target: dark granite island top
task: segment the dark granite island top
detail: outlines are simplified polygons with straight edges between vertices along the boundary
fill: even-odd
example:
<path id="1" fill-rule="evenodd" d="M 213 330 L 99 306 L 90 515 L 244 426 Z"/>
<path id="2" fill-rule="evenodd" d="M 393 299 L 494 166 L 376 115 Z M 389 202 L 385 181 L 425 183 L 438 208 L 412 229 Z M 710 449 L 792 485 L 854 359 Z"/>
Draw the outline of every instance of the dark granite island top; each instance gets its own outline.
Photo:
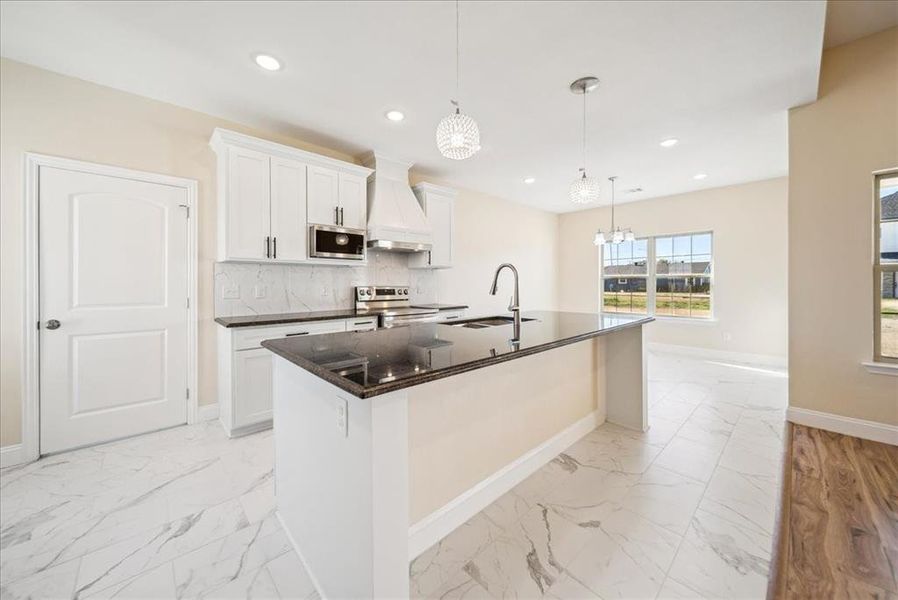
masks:
<path id="1" fill-rule="evenodd" d="M 360 333 L 339 333 L 300 338 L 286 338 L 263 341 L 262 346 L 287 360 L 359 398 L 367 398 L 549 350 L 623 329 L 641 326 L 653 320 L 649 317 L 546 311 L 524 313 L 523 317 L 530 320 L 522 323 L 520 344 L 510 343 L 512 324 L 476 329 L 438 323 L 421 323 L 408 326 Z"/>

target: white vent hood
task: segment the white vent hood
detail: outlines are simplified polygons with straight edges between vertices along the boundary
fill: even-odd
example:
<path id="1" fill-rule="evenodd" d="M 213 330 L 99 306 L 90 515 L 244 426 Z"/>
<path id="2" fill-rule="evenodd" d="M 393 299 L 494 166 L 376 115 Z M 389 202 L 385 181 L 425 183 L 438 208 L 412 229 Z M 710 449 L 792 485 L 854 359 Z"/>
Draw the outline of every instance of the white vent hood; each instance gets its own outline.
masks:
<path id="1" fill-rule="evenodd" d="M 364 165 L 375 170 L 368 180 L 367 214 L 368 218 L 367 224 L 368 248 L 407 252 L 430 251 L 432 246 L 432 232 L 431 227 L 408 182 L 408 172 L 413 163 L 386 156 L 376 151 L 365 157 Z"/>

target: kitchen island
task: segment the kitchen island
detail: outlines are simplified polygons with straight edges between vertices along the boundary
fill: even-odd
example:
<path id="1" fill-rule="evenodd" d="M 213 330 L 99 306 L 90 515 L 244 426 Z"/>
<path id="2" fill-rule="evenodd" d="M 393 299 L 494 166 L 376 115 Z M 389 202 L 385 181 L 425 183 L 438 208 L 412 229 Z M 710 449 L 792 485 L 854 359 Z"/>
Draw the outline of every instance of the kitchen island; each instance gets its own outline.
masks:
<path id="1" fill-rule="evenodd" d="M 362 333 L 347 333 L 268 340 L 261 345 L 276 354 L 274 369 L 274 412 L 277 510 L 281 521 L 324 598 L 408 597 L 408 562 L 543 465 L 569 445 L 606 420 L 638 430 L 647 429 L 645 364 L 642 326 L 652 318 L 558 312 L 525 313 L 518 340 L 513 340 L 512 325 L 501 318 L 448 324 L 426 323 Z"/>

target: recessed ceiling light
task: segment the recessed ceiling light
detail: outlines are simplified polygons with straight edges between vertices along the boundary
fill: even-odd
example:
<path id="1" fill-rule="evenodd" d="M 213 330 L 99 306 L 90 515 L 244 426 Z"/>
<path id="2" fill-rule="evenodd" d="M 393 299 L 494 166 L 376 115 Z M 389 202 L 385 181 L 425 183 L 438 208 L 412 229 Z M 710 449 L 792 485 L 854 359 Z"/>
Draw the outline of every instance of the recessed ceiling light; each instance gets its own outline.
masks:
<path id="1" fill-rule="evenodd" d="M 679 140 L 676 138 L 667 138 L 669 139 L 662 140 L 660 143 L 661 146 L 667 148 L 672 147 L 678 144 Z"/>
<path id="2" fill-rule="evenodd" d="M 396 122 L 402 121 L 405 117 L 404 113 L 400 111 L 396 110 L 391 110 L 387 112 L 386 111 L 385 115 L 388 120 Z"/>
<path id="3" fill-rule="evenodd" d="M 281 64 L 279 60 L 267 54 L 257 54 L 254 58 L 257 65 L 266 70 L 271 71 L 277 71 L 281 69 Z"/>
<path id="4" fill-rule="evenodd" d="M 534 183 L 536 181 L 534 177 L 527 177 L 523 179 L 523 181 L 524 183 L 529 185 Z"/>
<path id="5" fill-rule="evenodd" d="M 693 179 L 698 180 L 702 180 L 706 178 L 708 174 L 704 173 L 698 173 L 693 176 Z"/>

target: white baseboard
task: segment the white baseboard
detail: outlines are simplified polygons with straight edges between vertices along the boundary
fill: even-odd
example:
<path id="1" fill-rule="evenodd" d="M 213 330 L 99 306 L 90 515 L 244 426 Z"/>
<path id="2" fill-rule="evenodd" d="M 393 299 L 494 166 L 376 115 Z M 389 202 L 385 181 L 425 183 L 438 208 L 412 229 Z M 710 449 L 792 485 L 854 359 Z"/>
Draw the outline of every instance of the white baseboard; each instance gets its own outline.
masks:
<path id="1" fill-rule="evenodd" d="M 411 560 L 436 543 L 543 466 L 564 450 L 594 429 L 600 424 L 598 413 L 594 411 L 482 481 L 445 505 L 411 526 L 409 530 L 409 552 Z"/>
<path id="2" fill-rule="evenodd" d="M 783 356 L 762 354 L 745 353 L 680 345 L 668 344 L 656 342 L 649 342 L 648 351 L 670 353 L 709 359 L 748 364 L 782 368 L 787 368 L 787 358 Z"/>
<path id="3" fill-rule="evenodd" d="M 219 415 L 219 407 L 217 403 L 214 404 L 202 405 L 197 408 L 197 412 L 198 422 L 204 422 L 218 419 Z"/>
<path id="4" fill-rule="evenodd" d="M 326 598 L 322 591 L 322 588 L 318 580 L 306 560 L 303 556 L 300 548 L 279 511 L 275 509 L 275 516 L 294 550 L 297 554 L 319 597 L 319 598 L 324 599 Z"/>
<path id="5" fill-rule="evenodd" d="M 788 407 L 786 415 L 788 421 L 798 424 L 883 443 L 894 445 L 898 445 L 898 426 L 860 419 L 795 407 Z"/>
<path id="6" fill-rule="evenodd" d="M 26 461 L 22 445 L 20 444 L 7 445 L 9 446 L 0 447 L 0 468 L 4 468 L 21 464 Z"/>

